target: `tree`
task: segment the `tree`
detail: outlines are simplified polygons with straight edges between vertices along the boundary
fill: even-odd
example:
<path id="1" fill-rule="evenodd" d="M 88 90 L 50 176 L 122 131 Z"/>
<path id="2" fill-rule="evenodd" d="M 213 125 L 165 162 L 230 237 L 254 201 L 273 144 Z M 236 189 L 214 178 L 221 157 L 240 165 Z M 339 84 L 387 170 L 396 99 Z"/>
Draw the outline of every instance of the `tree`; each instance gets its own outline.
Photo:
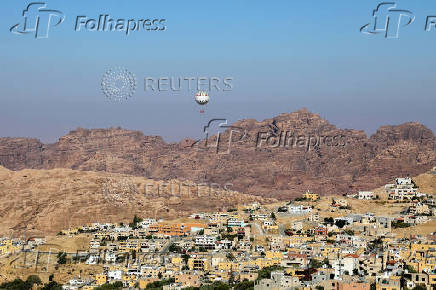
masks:
<path id="1" fill-rule="evenodd" d="M 344 233 L 346 233 L 348 235 L 353 236 L 354 235 L 354 231 L 350 229 L 346 229 L 345 231 L 344 229 Z"/>
<path id="2" fill-rule="evenodd" d="M 310 264 L 309 263 L 310 267 L 314 268 L 318 268 L 322 267 L 323 263 L 319 261 L 316 259 L 311 259 Z"/>
<path id="3" fill-rule="evenodd" d="M 272 266 L 265 267 L 258 271 L 258 275 L 257 279 L 258 281 L 264 279 L 270 279 L 271 277 L 271 272 L 278 270 L 282 270 L 284 268 L 276 265 L 274 265 Z"/>
<path id="4" fill-rule="evenodd" d="M 406 270 L 408 270 L 408 273 L 417 273 L 417 272 L 414 268 L 414 267 L 410 265 L 406 265 Z"/>
<path id="5" fill-rule="evenodd" d="M 232 271 L 231 270 L 230 275 L 228 282 L 229 285 L 233 285 L 235 282 L 234 272 Z"/>
<path id="6" fill-rule="evenodd" d="M 274 220 L 276 220 L 276 216 L 274 212 L 271 213 L 271 218 Z"/>
<path id="7" fill-rule="evenodd" d="M 353 275 L 358 275 L 359 273 L 358 269 L 353 269 Z"/>
<path id="8" fill-rule="evenodd" d="M 133 219 L 132 223 L 129 223 L 129 226 L 134 229 L 138 228 L 138 223 L 142 222 L 142 219 L 140 218 L 135 214 L 133 218 Z"/>
<path id="9" fill-rule="evenodd" d="M 344 220 L 337 220 L 335 223 L 335 224 L 338 228 L 342 228 L 348 223 Z"/>
<path id="10" fill-rule="evenodd" d="M 254 289 L 254 282 L 252 281 L 245 280 L 241 282 L 235 285 L 234 284 L 234 289 L 237 290 L 243 290 Z"/>
<path id="11" fill-rule="evenodd" d="M 26 282 L 20 279 L 16 279 L 10 282 L 5 282 L 1 284 L 0 285 L 0 289 L 4 289 L 19 290 L 30 290 L 32 285 L 30 285 L 26 280 Z"/>
<path id="12" fill-rule="evenodd" d="M 59 252 L 57 255 L 57 259 L 58 259 L 57 263 L 60 264 L 66 264 L 66 255 L 68 255 L 64 252 Z"/>
<path id="13" fill-rule="evenodd" d="M 181 256 L 185 263 L 186 264 L 187 264 L 190 257 L 190 255 L 186 254 L 184 254 Z"/>
<path id="14" fill-rule="evenodd" d="M 41 290 L 62 290 L 62 285 L 54 281 L 52 281 L 42 287 Z"/>
<path id="15" fill-rule="evenodd" d="M 162 289 L 163 286 L 168 285 L 172 283 L 174 283 L 175 280 L 173 278 L 169 278 L 171 279 L 165 280 L 157 281 L 147 284 L 146 289 Z"/>
<path id="16" fill-rule="evenodd" d="M 169 252 L 177 253 L 181 253 L 181 251 L 182 251 L 180 247 L 175 244 L 171 244 L 169 247 Z"/>
<path id="17" fill-rule="evenodd" d="M 30 284 L 31 285 L 35 284 L 39 285 L 43 283 L 42 282 L 39 276 L 35 275 L 29 275 L 26 280 L 26 282 Z"/>
<path id="18" fill-rule="evenodd" d="M 331 217 L 327 217 L 329 218 L 324 218 L 324 223 L 327 224 L 333 225 L 334 223 L 334 219 Z"/>
<path id="19" fill-rule="evenodd" d="M 396 229 L 397 228 L 406 228 L 411 226 L 410 224 L 406 223 L 403 222 L 405 221 L 399 220 L 397 221 L 393 221 L 391 224 L 392 228 Z"/>
<path id="20" fill-rule="evenodd" d="M 123 287 L 123 283 L 120 281 L 115 281 L 117 282 L 106 284 L 105 284 L 101 286 L 94 288 L 96 290 L 115 290 L 122 289 Z"/>

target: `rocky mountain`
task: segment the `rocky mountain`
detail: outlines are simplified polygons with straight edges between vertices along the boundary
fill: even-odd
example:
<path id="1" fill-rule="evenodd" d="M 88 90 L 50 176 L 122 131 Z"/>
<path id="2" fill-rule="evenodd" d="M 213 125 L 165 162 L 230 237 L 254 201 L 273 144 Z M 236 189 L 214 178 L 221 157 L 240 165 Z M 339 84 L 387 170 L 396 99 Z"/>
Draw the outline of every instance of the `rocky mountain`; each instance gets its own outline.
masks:
<path id="1" fill-rule="evenodd" d="M 206 129 L 209 134 L 199 141 L 187 139 L 177 143 L 166 143 L 160 136 L 145 136 L 140 132 L 118 128 L 100 129 L 78 129 L 62 137 L 55 144 L 44 144 L 35 139 L 21 138 L 0 138 L 0 165 L 12 170 L 67 168 L 76 170 L 97 171 L 126 174 L 164 180 L 179 178 L 201 183 L 231 184 L 232 189 L 249 194 L 281 198 L 289 198 L 300 194 L 308 189 L 321 194 L 344 193 L 359 190 L 371 189 L 392 181 L 395 177 L 408 175 L 413 176 L 428 170 L 436 165 L 436 139 L 432 131 L 418 123 L 407 123 L 395 126 L 382 126 L 369 138 L 363 131 L 338 128 L 316 114 L 303 110 L 260 121 L 252 120 L 242 120 L 230 125 L 220 120 L 213 120 Z"/>

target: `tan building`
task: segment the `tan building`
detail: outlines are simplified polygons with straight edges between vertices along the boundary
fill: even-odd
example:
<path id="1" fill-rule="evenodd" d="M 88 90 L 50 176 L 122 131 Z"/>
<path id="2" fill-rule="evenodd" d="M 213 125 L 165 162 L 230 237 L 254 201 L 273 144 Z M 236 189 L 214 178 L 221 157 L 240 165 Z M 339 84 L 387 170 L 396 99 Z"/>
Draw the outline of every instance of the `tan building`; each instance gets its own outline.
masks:
<path id="1" fill-rule="evenodd" d="M 307 200 L 314 201 L 319 200 L 317 199 L 321 199 L 320 198 L 319 194 L 313 193 L 309 192 L 311 191 L 306 191 L 308 192 L 304 193 L 302 197 Z"/>
<path id="2" fill-rule="evenodd" d="M 388 277 L 377 277 L 376 280 L 376 290 L 400 290 L 401 288 L 401 277 L 399 276 L 392 276 Z"/>
<path id="3" fill-rule="evenodd" d="M 195 270 L 206 271 L 210 270 L 210 263 L 208 259 L 207 258 L 197 257 L 195 258 L 189 258 L 188 261 L 188 266 L 190 270 Z"/>

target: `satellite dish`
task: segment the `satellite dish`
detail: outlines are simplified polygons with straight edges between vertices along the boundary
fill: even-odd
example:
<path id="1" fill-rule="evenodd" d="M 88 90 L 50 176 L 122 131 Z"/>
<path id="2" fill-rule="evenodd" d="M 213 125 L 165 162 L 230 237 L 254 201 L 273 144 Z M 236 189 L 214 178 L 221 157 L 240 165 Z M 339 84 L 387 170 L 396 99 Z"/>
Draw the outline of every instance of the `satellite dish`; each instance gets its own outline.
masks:
<path id="1" fill-rule="evenodd" d="M 195 98 L 196 102 L 200 105 L 204 105 L 208 103 L 210 98 L 209 97 L 208 93 L 205 91 L 200 91 L 196 93 Z"/>

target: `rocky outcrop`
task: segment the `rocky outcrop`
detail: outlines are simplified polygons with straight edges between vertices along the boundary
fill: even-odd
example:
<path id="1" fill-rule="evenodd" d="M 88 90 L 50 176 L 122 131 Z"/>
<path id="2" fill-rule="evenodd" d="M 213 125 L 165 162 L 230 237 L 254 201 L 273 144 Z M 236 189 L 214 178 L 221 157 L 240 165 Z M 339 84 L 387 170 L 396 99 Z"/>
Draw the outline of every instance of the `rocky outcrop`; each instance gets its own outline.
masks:
<path id="1" fill-rule="evenodd" d="M 345 193 L 358 190 L 371 189 L 392 181 L 395 177 L 408 175 L 413 176 L 428 170 L 436 165 L 436 140 L 432 131 L 419 123 L 410 123 L 394 126 L 383 126 L 373 135 L 369 137 L 362 131 L 349 129 L 340 129 L 320 117 L 306 110 L 295 112 L 260 121 L 250 119 L 223 126 L 217 143 L 217 136 L 211 129 L 209 138 L 198 141 L 186 139 L 178 143 L 167 143 L 159 136 L 144 136 L 141 132 L 125 130 L 119 128 L 101 129 L 78 129 L 61 138 L 55 144 L 41 144 L 38 140 L 21 138 L 0 138 L 0 164 L 12 170 L 27 168 L 39 169 L 68 168 L 80 170 L 113 172 L 166 180 L 175 178 L 188 179 L 201 183 L 232 184 L 232 189 L 246 193 L 270 197 L 287 198 L 293 197 L 308 189 L 324 194 Z"/>

